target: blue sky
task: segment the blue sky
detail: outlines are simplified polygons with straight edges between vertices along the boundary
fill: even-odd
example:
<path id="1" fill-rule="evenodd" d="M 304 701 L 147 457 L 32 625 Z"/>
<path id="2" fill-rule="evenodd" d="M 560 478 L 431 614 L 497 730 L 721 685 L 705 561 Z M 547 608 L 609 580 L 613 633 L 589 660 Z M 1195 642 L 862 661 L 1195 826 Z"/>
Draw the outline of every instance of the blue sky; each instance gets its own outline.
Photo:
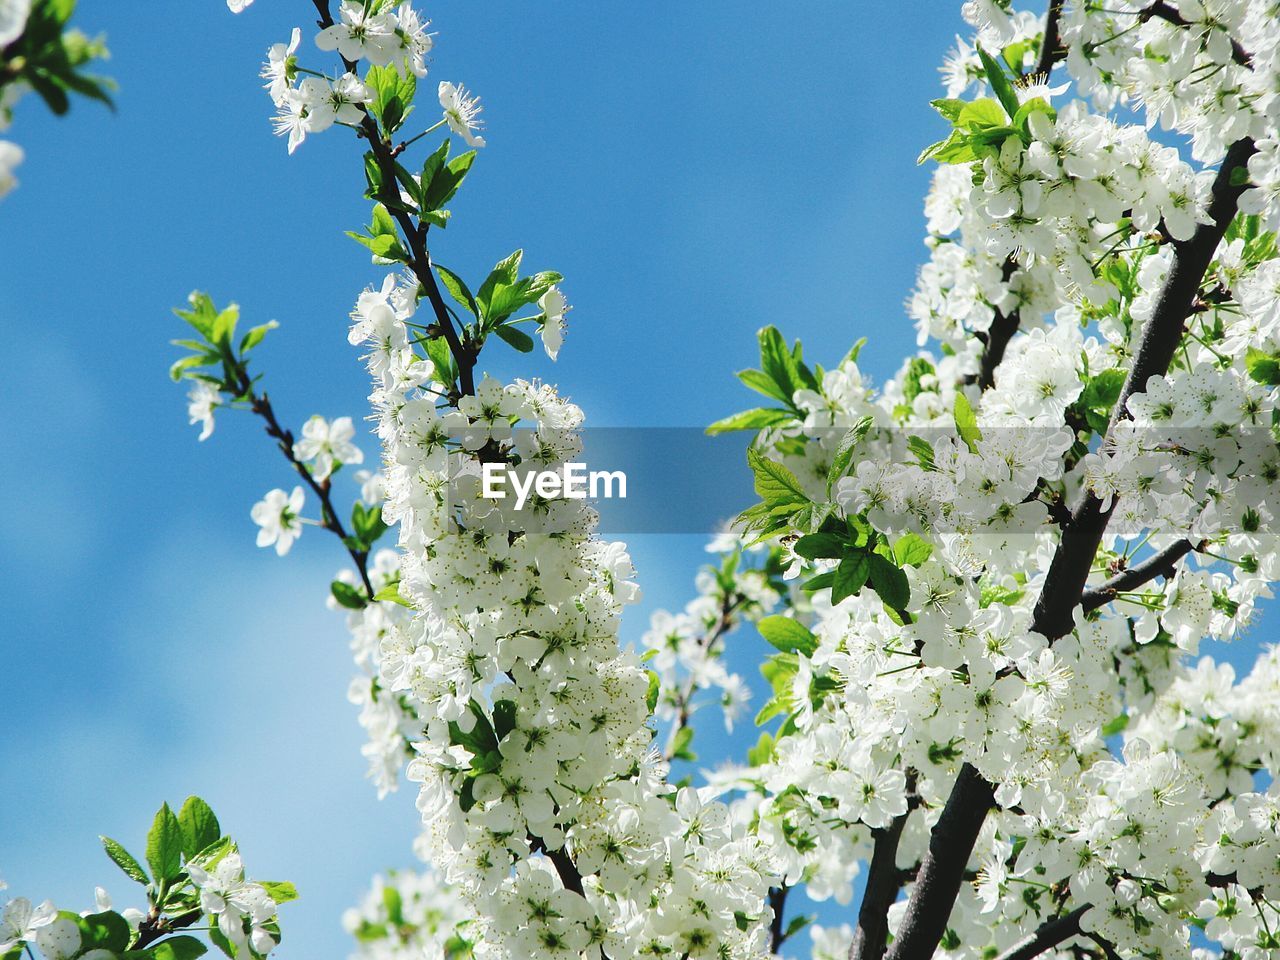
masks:
<path id="1" fill-rule="evenodd" d="M 237 19 L 217 0 L 173 4 L 82 1 L 79 24 L 109 34 L 119 112 L 83 103 L 57 121 L 33 98 L 21 103 L 11 136 L 28 151 L 19 189 L 0 205 L 0 318 L 8 339 L 0 374 L 7 468 L 0 473 L 4 702 L 0 710 L 0 873 L 16 892 L 82 909 L 103 881 L 125 906 L 129 887 L 97 848 L 99 832 L 138 848 L 155 807 L 196 791 L 210 800 L 258 877 L 296 880 L 304 898 L 286 910 L 282 959 L 345 956 L 338 918 L 378 870 L 409 863 L 416 816 L 408 790 L 380 804 L 364 780 L 360 733 L 344 694 L 351 671 L 342 622 L 322 606 L 328 580 L 341 563 L 335 542 L 310 530 L 287 560 L 255 549 L 248 508 L 266 489 L 293 481 L 248 415 L 221 417 L 216 435 L 202 446 L 186 422 L 182 394 L 165 375 L 181 325 L 168 311 L 196 286 L 241 304 L 247 322 L 281 321 L 258 355 L 279 413 L 296 427 L 311 413 L 361 416 L 368 382 L 345 338 L 349 304 L 378 274 L 343 232 L 365 222 L 358 148 L 341 130 L 313 138 L 291 159 L 268 127 L 270 104 L 255 78 L 264 48 L 308 20 L 308 0 L 262 0 Z M 560 269 L 576 312 L 559 364 L 494 345 L 488 366 L 497 376 L 537 375 L 557 382 L 599 426 L 699 426 L 751 403 L 732 371 L 755 364 L 754 330 L 769 322 L 804 340 L 809 356 L 832 363 L 865 334 L 864 368 L 883 380 L 915 342 L 901 306 L 923 254 L 921 205 L 928 175 L 913 159 L 941 128 L 926 101 L 938 95 L 936 66 L 961 25 L 956 4 L 902 0 L 890 25 L 842 2 L 648 4 L 440 0 L 426 8 L 440 34 L 432 78 L 465 82 L 485 98 L 489 142 L 435 247 L 437 259 L 477 282 L 493 262 L 522 245 L 531 269 Z M 651 535 L 631 541 L 647 601 L 625 621 L 625 638 L 637 639 L 653 606 L 683 606 L 703 555 L 701 538 Z M 704 760 L 752 739 L 749 733 L 706 737 Z M 751 678 L 761 642 L 744 636 L 732 656 Z"/>

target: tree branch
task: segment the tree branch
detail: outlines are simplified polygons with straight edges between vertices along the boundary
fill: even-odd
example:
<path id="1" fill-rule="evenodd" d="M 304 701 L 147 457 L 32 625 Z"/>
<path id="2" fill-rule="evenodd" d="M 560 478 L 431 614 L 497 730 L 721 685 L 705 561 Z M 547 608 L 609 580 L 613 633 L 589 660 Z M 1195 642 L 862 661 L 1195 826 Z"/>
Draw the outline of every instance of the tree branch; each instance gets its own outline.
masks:
<path id="1" fill-rule="evenodd" d="M 1080 919 L 1093 905 L 1085 904 L 1060 917 L 1047 921 L 1031 934 L 998 956 L 996 960 L 1028 960 L 1058 946 L 1073 937 L 1081 934 Z"/>
<path id="2" fill-rule="evenodd" d="M 1149 378 L 1167 373 L 1206 270 L 1235 213 L 1244 185 L 1232 185 L 1233 170 L 1244 167 L 1257 148 L 1247 137 L 1232 144 L 1215 178 L 1209 212 L 1211 223 L 1199 225 L 1189 241 L 1174 241 L 1174 260 L 1141 340 L 1107 430 L 1109 437 L 1120 420 L 1128 418 L 1127 398 L 1144 391 Z M 962 768 L 940 820 L 935 827 L 899 933 L 888 960 L 928 960 L 939 943 L 957 895 L 965 867 L 994 796 L 993 787 L 967 762 Z M 1074 629 L 1074 613 L 1083 596 L 1085 585 L 1114 505 L 1104 510 L 1100 501 L 1090 493 L 1075 511 L 1061 536 L 1034 611 L 1031 629 L 1053 642 Z"/>
<path id="3" fill-rule="evenodd" d="M 1039 59 L 1034 70 L 1034 74 L 1048 76 L 1056 62 L 1066 58 L 1067 51 L 1060 43 L 1060 20 L 1064 4 L 1062 0 L 1050 0 L 1046 15 L 1045 24 Z"/>
<path id="4" fill-rule="evenodd" d="M 281 425 L 266 393 L 256 393 L 243 363 L 236 363 L 235 370 L 238 380 L 236 387 L 241 396 L 249 401 L 251 411 L 264 421 L 266 433 L 277 441 L 279 448 L 286 459 L 319 500 L 321 504 L 321 519 L 323 527 L 336 535 L 342 542 L 356 568 L 371 603 L 376 592 L 370 580 L 367 564 L 368 552 L 350 547 L 348 534 L 333 505 L 330 480 L 318 481 L 307 466 L 296 458 L 294 451 L 294 438 L 292 432 Z"/>
<path id="5" fill-rule="evenodd" d="M 726 593 L 722 599 L 720 612 L 716 623 L 699 638 L 698 646 L 701 650 L 708 651 L 735 626 L 734 612 L 747 598 L 741 593 Z M 669 762 L 673 759 L 680 731 L 688 725 L 692 713 L 691 702 L 696 687 L 695 678 L 691 676 L 684 687 L 678 693 L 676 717 L 669 734 L 663 753 L 663 759 Z"/>
<path id="6" fill-rule="evenodd" d="M 897 868 L 896 859 L 900 839 L 910 812 L 894 818 L 888 828 L 873 829 L 874 845 L 867 882 L 859 912 L 857 927 L 848 955 L 849 960 L 881 960 L 886 950 L 888 930 L 887 913 L 901 889 L 901 875 Z"/>
<path id="7" fill-rule="evenodd" d="M 1144 585 L 1159 576 L 1170 578 L 1175 574 L 1177 562 L 1188 554 L 1203 547 L 1203 542 L 1197 545 L 1184 538 L 1179 540 L 1140 563 L 1123 571 L 1096 588 L 1084 592 L 1081 601 L 1081 607 L 1086 612 L 1098 609 L 1115 598 L 1116 594 Z"/>
<path id="8" fill-rule="evenodd" d="M 769 891 L 768 898 L 773 914 L 770 926 L 770 952 L 776 955 L 788 938 L 784 926 L 785 906 L 788 894 L 790 888 L 784 883 Z"/>
<path id="9" fill-rule="evenodd" d="M 434 313 L 438 327 L 450 350 L 459 371 L 459 389 L 463 395 L 475 394 L 474 371 L 476 351 L 461 342 L 438 286 L 426 240 L 429 224 L 420 222 L 416 226 L 408 213 L 398 207 L 399 197 L 395 195 L 397 180 L 395 154 L 392 146 L 382 135 L 374 118 L 361 105 L 362 116 L 358 130 L 360 136 L 367 140 L 381 176 L 382 188 L 396 204 L 387 204 L 387 209 L 401 230 L 410 252 L 409 266 L 425 293 Z M 312 0 L 319 16 L 318 25 L 324 29 L 334 24 L 327 0 Z M 342 57 L 347 72 L 356 73 L 356 64 Z"/>

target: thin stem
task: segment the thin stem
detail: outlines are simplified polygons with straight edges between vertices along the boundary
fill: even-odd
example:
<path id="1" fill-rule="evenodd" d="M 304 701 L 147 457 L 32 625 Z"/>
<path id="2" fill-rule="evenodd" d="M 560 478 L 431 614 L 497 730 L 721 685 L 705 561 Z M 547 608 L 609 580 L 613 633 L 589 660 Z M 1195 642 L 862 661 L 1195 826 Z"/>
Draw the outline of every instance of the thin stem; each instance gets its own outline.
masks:
<path id="1" fill-rule="evenodd" d="M 237 379 L 234 387 L 241 396 L 248 398 L 251 411 L 264 421 L 267 434 L 277 441 L 282 454 L 320 501 L 321 505 L 321 526 L 335 534 L 342 542 L 357 570 L 371 603 L 375 594 L 368 572 L 368 552 L 352 547 L 346 530 L 332 502 L 330 478 L 318 481 L 307 466 L 297 458 L 294 452 L 294 437 L 292 432 L 282 427 L 266 393 L 256 393 L 243 363 L 237 363 L 234 369 Z"/>

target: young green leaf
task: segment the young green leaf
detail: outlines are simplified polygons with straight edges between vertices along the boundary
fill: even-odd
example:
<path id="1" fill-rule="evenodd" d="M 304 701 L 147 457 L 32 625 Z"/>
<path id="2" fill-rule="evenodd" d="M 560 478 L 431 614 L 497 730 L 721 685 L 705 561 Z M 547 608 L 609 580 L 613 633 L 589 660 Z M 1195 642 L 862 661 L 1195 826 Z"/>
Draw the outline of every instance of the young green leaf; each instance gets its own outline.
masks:
<path id="1" fill-rule="evenodd" d="M 742 430 L 757 430 L 795 419 L 795 414 L 789 411 L 773 408 L 757 408 L 740 412 L 717 421 L 706 428 L 707 435 L 713 435 Z"/>
<path id="2" fill-rule="evenodd" d="M 147 838 L 146 849 L 146 860 L 157 883 L 162 883 L 173 880 L 181 870 L 181 860 L 183 849 L 183 838 L 180 823 L 166 803 L 157 812 Z"/>
<path id="3" fill-rule="evenodd" d="M 209 805 L 199 797 L 191 796 L 184 803 L 179 813 L 178 818 L 182 834 L 182 851 L 188 861 L 221 838 L 221 829 L 217 819 Z"/>
<path id="4" fill-rule="evenodd" d="M 150 882 L 145 870 L 131 854 L 118 842 L 106 836 L 99 836 L 101 841 L 108 856 L 129 878 L 144 885 Z"/>
<path id="5" fill-rule="evenodd" d="M 772 645 L 784 653 L 800 652 L 810 657 L 817 649 L 817 639 L 808 629 L 791 617 L 779 615 L 773 615 L 761 619 L 757 624 L 757 628 L 763 637 Z"/>
<path id="6" fill-rule="evenodd" d="M 1013 118 L 1018 112 L 1020 105 L 1017 95 L 1008 77 L 998 62 L 993 58 L 979 45 L 977 51 L 985 72 L 987 81 L 1009 118 Z"/>
<path id="7" fill-rule="evenodd" d="M 978 450 L 978 442 L 983 438 L 978 426 L 976 415 L 967 398 L 962 392 L 956 392 L 953 414 L 958 433 L 970 451 L 976 454 Z"/>
<path id="8" fill-rule="evenodd" d="M 832 584 L 831 604 L 838 604 L 848 597 L 859 593 L 868 580 L 871 568 L 867 553 L 851 553 L 843 559 L 834 572 Z"/>

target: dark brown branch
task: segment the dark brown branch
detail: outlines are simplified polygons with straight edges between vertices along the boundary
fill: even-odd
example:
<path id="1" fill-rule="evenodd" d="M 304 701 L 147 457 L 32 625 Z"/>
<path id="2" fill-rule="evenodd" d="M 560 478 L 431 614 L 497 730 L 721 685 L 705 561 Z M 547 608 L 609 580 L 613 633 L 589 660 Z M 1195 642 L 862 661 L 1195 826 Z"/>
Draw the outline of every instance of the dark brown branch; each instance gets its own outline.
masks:
<path id="1" fill-rule="evenodd" d="M 461 342 L 438 286 L 426 240 L 429 224 L 420 221 L 416 226 L 409 214 L 401 207 L 397 189 L 395 150 L 379 131 L 377 123 L 365 108 L 361 107 L 363 115 L 358 128 L 359 135 L 368 141 L 380 174 L 383 191 L 392 202 L 387 204 L 387 209 L 401 230 L 410 253 L 408 265 L 423 289 L 435 315 L 437 325 L 450 350 L 459 371 L 459 388 L 464 395 L 475 394 L 474 369 L 477 351 Z M 327 0 L 312 0 L 319 16 L 318 25 L 325 29 L 334 24 Z M 356 63 L 341 58 L 348 72 L 356 73 Z"/>
<path id="2" fill-rule="evenodd" d="M 773 912 L 770 928 L 770 952 L 776 955 L 788 938 L 785 928 L 785 907 L 788 894 L 790 888 L 784 883 L 777 887 L 770 889 L 768 899 Z"/>
<path id="3" fill-rule="evenodd" d="M 1181 341 L 1185 323 L 1215 251 L 1235 213 L 1244 185 L 1231 183 L 1234 170 L 1244 168 L 1256 149 L 1252 139 L 1244 138 L 1231 146 L 1214 181 L 1209 213 L 1212 223 L 1199 225 L 1189 241 L 1175 241 L 1172 267 L 1159 293 L 1153 314 L 1143 329 L 1141 340 L 1107 430 L 1110 436 L 1118 422 L 1129 417 L 1126 407 L 1129 397 L 1145 391 L 1148 380 L 1166 373 Z M 1114 504 L 1105 509 L 1098 497 L 1089 494 L 1073 512 L 1071 524 L 1064 530 L 1035 610 L 1032 629 L 1053 641 L 1072 631 L 1075 613 Z"/>
<path id="4" fill-rule="evenodd" d="M 190 926 L 201 919 L 202 913 L 200 909 L 193 909 L 170 919 L 161 915 L 158 908 L 153 907 L 151 915 L 139 922 L 137 940 L 130 946 L 130 950 L 141 950 L 170 933 Z"/>
<path id="5" fill-rule="evenodd" d="M 1097 609 L 1114 599 L 1118 593 L 1142 586 L 1159 576 L 1169 579 L 1176 573 L 1177 561 L 1199 548 L 1188 540 L 1180 539 L 1144 561 L 1119 573 L 1098 587 L 1084 592 L 1081 601 L 1081 608 L 1087 612 Z"/>
<path id="6" fill-rule="evenodd" d="M 1060 34 L 1060 20 L 1063 8 L 1063 0 L 1050 0 L 1046 15 L 1040 54 L 1034 73 L 1047 78 L 1054 64 L 1067 56 L 1067 50 L 1061 45 Z"/>
<path id="7" fill-rule="evenodd" d="M 1167 372 L 1209 264 L 1235 213 L 1244 186 L 1231 183 L 1235 169 L 1243 168 L 1257 148 L 1248 137 L 1232 144 L 1214 181 L 1209 212 L 1211 223 L 1199 225 L 1189 241 L 1174 241 L 1174 259 L 1142 337 L 1107 431 L 1110 437 L 1117 422 L 1128 417 L 1127 398 L 1144 390 L 1149 379 Z M 967 762 L 963 767 L 933 834 L 899 933 L 888 956 L 892 960 L 928 960 L 939 943 L 958 892 L 964 869 L 993 800 L 993 787 Z M 1105 509 L 1091 493 L 1072 514 L 1071 522 L 1064 529 L 1035 608 L 1031 628 L 1053 642 L 1069 633 L 1114 504 Z"/>
<path id="8" fill-rule="evenodd" d="M 1056 947 L 1073 937 L 1081 934 L 1080 918 L 1091 908 L 1091 904 L 1085 904 L 1060 917 L 1047 921 L 1031 934 L 998 956 L 997 960 L 1028 960 Z"/>
<path id="9" fill-rule="evenodd" d="M 894 819 L 888 827 L 873 830 L 874 845 L 867 882 L 859 912 L 857 927 L 848 955 L 850 960 L 881 960 L 887 947 L 888 925 L 887 915 L 890 907 L 898 897 L 902 878 L 896 864 L 899 842 L 910 811 Z"/>
<path id="10" fill-rule="evenodd" d="M 944 932 L 962 882 L 970 854 L 988 811 L 994 802 L 993 788 L 970 764 L 964 763 L 945 807 L 931 834 L 928 850 L 922 862 L 908 908 L 888 956 L 892 960 L 926 960 L 931 957 Z"/>
<path id="11" fill-rule="evenodd" d="M 975 375 L 970 375 L 966 380 L 967 384 L 977 382 L 983 391 L 993 386 L 995 370 L 1002 361 L 1007 347 L 1020 325 L 1020 313 L 1016 309 L 1007 314 L 997 308 L 994 312 L 992 322 L 985 334 L 981 334 L 984 344 L 979 363 L 979 372 Z M 1017 270 L 1017 263 L 1011 255 L 1005 261 L 1002 267 L 1002 282 L 1007 285 Z"/>

